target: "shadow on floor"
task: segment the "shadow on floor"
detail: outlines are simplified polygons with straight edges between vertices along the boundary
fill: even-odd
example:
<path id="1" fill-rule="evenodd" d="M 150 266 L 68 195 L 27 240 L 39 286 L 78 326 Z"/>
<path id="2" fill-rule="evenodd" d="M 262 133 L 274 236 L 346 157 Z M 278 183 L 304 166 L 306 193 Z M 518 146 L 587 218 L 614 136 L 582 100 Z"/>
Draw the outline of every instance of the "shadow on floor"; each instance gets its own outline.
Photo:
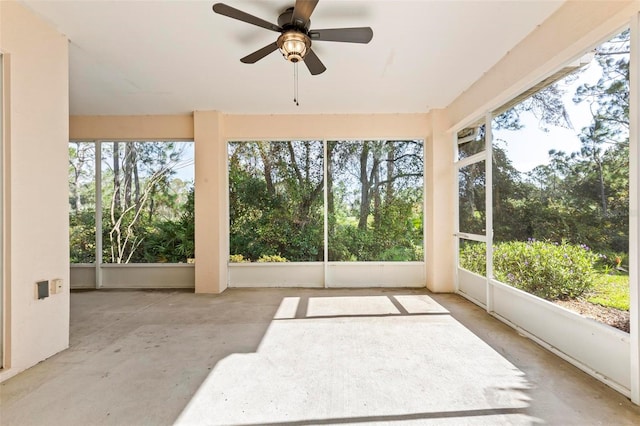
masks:
<path id="1" fill-rule="evenodd" d="M 2 384 L 2 425 L 50 424 L 81 425 L 106 424 L 292 424 L 351 424 L 401 422 L 421 424 L 530 424 L 534 423 L 595 424 L 616 419 L 616 424 L 635 424 L 639 411 L 624 398 L 523 337 L 456 295 L 433 295 L 424 290 L 382 289 L 335 290 L 285 289 L 231 289 L 220 295 L 198 295 L 182 291 L 97 291 L 71 294 L 71 348 Z"/>

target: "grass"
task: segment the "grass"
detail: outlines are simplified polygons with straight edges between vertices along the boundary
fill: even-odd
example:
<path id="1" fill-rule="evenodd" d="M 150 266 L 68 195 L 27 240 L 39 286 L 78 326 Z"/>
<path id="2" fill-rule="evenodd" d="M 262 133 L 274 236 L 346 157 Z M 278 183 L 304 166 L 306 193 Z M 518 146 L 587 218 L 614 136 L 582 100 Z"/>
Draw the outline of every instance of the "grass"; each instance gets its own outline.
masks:
<path id="1" fill-rule="evenodd" d="M 586 300 L 591 303 L 622 310 L 628 311 L 630 303 L 629 284 L 629 275 L 613 275 L 601 273 L 597 275 L 594 286 L 587 296 Z"/>

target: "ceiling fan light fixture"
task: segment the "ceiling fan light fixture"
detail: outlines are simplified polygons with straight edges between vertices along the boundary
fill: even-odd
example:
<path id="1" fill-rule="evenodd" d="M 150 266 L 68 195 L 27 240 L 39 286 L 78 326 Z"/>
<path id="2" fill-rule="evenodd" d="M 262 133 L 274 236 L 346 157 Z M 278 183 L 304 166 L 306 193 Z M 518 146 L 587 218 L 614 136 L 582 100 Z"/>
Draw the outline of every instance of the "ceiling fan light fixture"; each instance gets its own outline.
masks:
<path id="1" fill-rule="evenodd" d="M 285 58 L 289 61 L 295 63 L 303 60 L 311 45 L 311 40 L 307 35 L 299 31 L 291 30 L 290 31 L 286 31 L 279 36 L 277 40 L 277 45 Z"/>
<path id="2" fill-rule="evenodd" d="M 319 75 L 326 71 L 326 67 L 311 48 L 313 42 L 320 41 L 356 43 L 366 44 L 370 42 L 373 36 L 373 30 L 369 27 L 338 28 L 322 29 L 310 29 L 311 22 L 310 18 L 319 0 L 295 0 L 295 5 L 288 8 L 278 16 L 278 25 L 247 13 L 222 3 L 213 4 L 213 11 L 218 14 L 272 31 L 280 34 L 277 40 L 259 49 L 240 59 L 241 63 L 252 64 L 264 58 L 279 49 L 286 60 L 293 63 L 296 71 L 298 62 L 304 62 L 311 75 Z"/>

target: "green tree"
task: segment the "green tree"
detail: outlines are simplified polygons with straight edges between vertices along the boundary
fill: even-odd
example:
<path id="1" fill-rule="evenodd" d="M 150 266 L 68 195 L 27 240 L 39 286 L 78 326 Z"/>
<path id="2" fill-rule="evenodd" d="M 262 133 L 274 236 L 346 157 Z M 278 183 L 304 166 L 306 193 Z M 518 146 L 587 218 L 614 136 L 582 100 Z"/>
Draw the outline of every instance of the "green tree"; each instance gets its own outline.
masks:
<path id="1" fill-rule="evenodd" d="M 103 210 L 102 214 L 103 260 L 117 263 L 142 262 L 185 261 L 187 257 L 193 257 L 193 237 L 188 228 L 177 230 L 177 226 L 187 227 L 188 223 L 183 220 L 189 209 L 193 211 L 192 194 L 194 184 L 175 177 L 178 168 L 192 165 L 192 160 L 184 157 L 186 144 L 169 142 L 113 142 L 102 144 L 102 180 L 101 184 Z M 95 203 L 96 189 L 94 160 L 95 156 L 95 142 L 71 142 L 69 149 L 70 225 L 71 263 L 95 262 L 96 239 L 95 218 Z M 181 240 L 179 246 L 175 246 L 168 239 Z M 174 249 L 176 253 L 170 255 L 169 251 Z"/>
<path id="2" fill-rule="evenodd" d="M 95 242 L 96 238 L 95 219 L 95 147 L 93 143 L 74 141 L 69 144 L 69 195 L 70 257 L 71 263 L 90 263 L 95 262 Z"/>
<path id="3" fill-rule="evenodd" d="M 333 205 L 329 211 L 330 216 L 329 251 L 330 260 L 394 260 L 401 261 L 422 259 L 422 224 L 423 162 L 421 141 L 366 140 L 362 141 L 336 141 L 330 143 L 330 175 L 328 179 L 332 182 L 331 196 Z"/>
<path id="4" fill-rule="evenodd" d="M 322 143 L 317 141 L 295 141 L 273 142 L 257 141 L 253 142 L 235 142 L 229 144 L 229 193 L 230 215 L 230 249 L 232 255 L 242 255 L 244 259 L 255 261 L 266 256 L 280 256 L 291 261 L 306 261 L 323 260 L 323 220 L 322 211 L 324 182 L 323 177 Z"/>
<path id="5" fill-rule="evenodd" d="M 417 260 L 422 258 L 422 143 L 418 141 L 335 141 L 327 144 L 327 198 L 329 246 L 329 260 Z M 252 260 L 284 258 L 290 261 L 324 260 L 323 221 L 325 176 L 322 143 L 311 141 L 257 142 L 234 142 L 229 145 L 230 244 L 232 259 Z"/>
<path id="6" fill-rule="evenodd" d="M 592 116 L 591 122 L 578 132 L 582 148 L 578 152 L 567 153 L 557 150 L 550 150 L 548 164 L 538 166 L 525 175 L 518 173 L 500 173 L 499 168 L 504 159 L 494 154 L 494 230 L 497 241 L 521 240 L 532 238 L 560 241 L 565 239 L 576 244 L 585 243 L 597 250 L 626 252 L 628 248 L 628 156 L 629 32 L 625 31 L 597 48 L 595 52 L 595 62 L 590 65 L 601 72 L 596 83 L 581 82 L 574 96 L 574 103 L 588 106 Z M 562 82 L 554 84 L 512 107 L 494 120 L 495 129 L 521 129 L 523 124 L 518 119 L 526 110 L 538 117 L 541 128 L 548 129 L 552 126 L 572 128 L 562 96 L 564 90 L 560 88 L 568 81 L 574 82 L 584 73 L 580 69 Z"/>

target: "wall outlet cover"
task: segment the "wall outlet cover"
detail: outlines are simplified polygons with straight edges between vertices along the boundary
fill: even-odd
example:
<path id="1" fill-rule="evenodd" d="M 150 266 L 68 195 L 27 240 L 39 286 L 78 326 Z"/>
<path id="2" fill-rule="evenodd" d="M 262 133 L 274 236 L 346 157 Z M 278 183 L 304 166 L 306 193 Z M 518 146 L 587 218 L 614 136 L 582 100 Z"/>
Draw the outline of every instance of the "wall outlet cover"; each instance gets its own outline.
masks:
<path id="1" fill-rule="evenodd" d="M 61 279 L 55 279 L 51 280 L 51 293 L 56 294 L 61 293 L 63 290 L 63 280 Z"/>

